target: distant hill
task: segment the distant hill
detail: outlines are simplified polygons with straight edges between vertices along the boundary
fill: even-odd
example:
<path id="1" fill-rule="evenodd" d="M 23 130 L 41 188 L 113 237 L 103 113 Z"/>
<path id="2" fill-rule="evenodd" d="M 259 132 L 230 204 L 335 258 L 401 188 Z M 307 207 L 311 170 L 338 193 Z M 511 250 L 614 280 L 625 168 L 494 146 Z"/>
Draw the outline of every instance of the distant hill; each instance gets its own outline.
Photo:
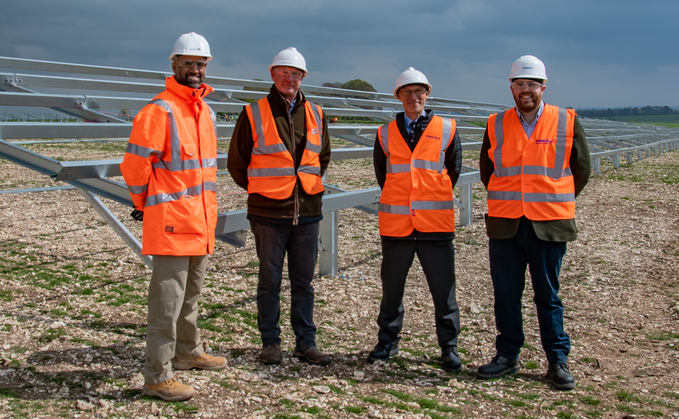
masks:
<path id="1" fill-rule="evenodd" d="M 676 114 L 678 106 L 674 108 L 667 106 L 644 106 L 643 108 L 635 107 L 599 109 L 577 109 L 577 114 L 586 117 L 592 117 L 597 118 L 637 116 L 660 115 L 667 115 Z"/>

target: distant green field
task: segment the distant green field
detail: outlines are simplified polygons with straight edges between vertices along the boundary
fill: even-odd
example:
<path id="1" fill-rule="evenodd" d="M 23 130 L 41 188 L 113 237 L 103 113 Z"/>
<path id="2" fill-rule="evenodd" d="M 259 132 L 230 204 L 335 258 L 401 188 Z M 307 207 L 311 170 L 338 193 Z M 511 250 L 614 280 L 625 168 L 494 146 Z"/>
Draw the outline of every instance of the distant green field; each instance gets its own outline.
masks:
<path id="1" fill-rule="evenodd" d="M 602 119 L 611 120 L 624 122 L 631 123 L 643 123 L 652 124 L 670 127 L 679 127 L 679 114 L 672 114 L 668 115 L 653 115 L 631 116 L 611 117 L 599 118 Z"/>

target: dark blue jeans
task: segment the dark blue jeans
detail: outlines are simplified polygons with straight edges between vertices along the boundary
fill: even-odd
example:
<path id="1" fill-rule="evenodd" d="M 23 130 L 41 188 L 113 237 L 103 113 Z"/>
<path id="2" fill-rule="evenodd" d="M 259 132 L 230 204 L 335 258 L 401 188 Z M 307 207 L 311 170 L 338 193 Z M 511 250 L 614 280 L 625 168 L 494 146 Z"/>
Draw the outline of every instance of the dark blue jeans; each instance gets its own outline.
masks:
<path id="1" fill-rule="evenodd" d="M 381 266 L 382 298 L 377 323 L 379 327 L 378 339 L 391 343 L 397 342 L 403 325 L 404 313 L 403 299 L 407 275 L 416 253 L 424 272 L 434 302 L 436 331 L 439 346 L 457 345 L 457 337 L 460 332 L 460 323 L 458 305 L 456 299 L 456 282 L 454 260 L 454 248 L 451 240 L 398 240 L 382 238 L 383 261 Z"/>
<path id="2" fill-rule="evenodd" d="M 319 228 L 319 222 L 299 225 L 272 225 L 260 223 L 250 219 L 251 229 L 255 237 L 256 249 L 260 264 L 259 269 L 257 294 L 258 316 L 258 327 L 261 334 L 263 346 L 280 345 L 280 293 L 284 260 L 287 251 L 289 276 L 291 287 L 291 325 L 296 337 L 296 349 L 304 349 L 315 346 L 316 327 L 313 322 L 314 291 L 312 283 L 317 256 L 317 248 Z"/>
<path id="3" fill-rule="evenodd" d="M 498 355 L 511 359 L 517 359 L 525 338 L 523 331 L 521 301 L 525 285 L 525 267 L 529 266 L 534 292 L 534 302 L 536 306 L 542 345 L 549 363 L 566 363 L 570 349 L 570 340 L 563 328 L 563 304 L 558 296 L 559 286 L 559 276 L 562 260 L 567 248 L 566 242 L 549 242 L 539 239 L 535 234 L 530 220 L 522 218 L 516 236 L 510 239 L 489 239 L 490 266 L 495 298 L 495 310 L 496 326 L 499 333 L 496 339 L 496 347 Z"/>

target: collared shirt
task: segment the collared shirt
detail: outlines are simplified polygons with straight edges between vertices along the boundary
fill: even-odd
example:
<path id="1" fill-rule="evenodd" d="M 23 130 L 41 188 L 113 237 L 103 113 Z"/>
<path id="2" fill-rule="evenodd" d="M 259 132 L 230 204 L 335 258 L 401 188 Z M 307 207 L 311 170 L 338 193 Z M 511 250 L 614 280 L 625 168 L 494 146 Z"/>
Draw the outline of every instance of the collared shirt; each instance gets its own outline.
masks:
<path id="1" fill-rule="evenodd" d="M 408 134 L 410 134 L 412 123 L 415 121 L 411 120 L 404 112 L 404 124 Z M 426 116 L 426 111 L 423 110 L 420 116 Z"/>
<path id="2" fill-rule="evenodd" d="M 289 117 L 292 118 L 292 112 L 297 101 L 297 97 L 294 98 L 290 103 L 288 111 Z"/>
<path id="3" fill-rule="evenodd" d="M 542 100 L 535 118 L 532 123 L 528 124 L 525 120 L 521 112 L 516 107 L 515 109 L 523 128 L 526 135 L 529 139 L 532 134 L 544 109 L 544 103 Z"/>

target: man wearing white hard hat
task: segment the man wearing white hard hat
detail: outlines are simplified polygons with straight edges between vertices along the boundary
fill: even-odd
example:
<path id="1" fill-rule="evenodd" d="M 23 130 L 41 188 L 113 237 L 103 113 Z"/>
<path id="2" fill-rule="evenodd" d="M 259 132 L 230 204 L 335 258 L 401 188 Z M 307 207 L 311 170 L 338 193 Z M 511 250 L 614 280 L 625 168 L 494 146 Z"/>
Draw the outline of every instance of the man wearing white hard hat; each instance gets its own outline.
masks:
<path id="1" fill-rule="evenodd" d="M 168 401 L 182 401 L 194 396 L 194 389 L 178 382 L 174 377 L 173 369 L 185 370 L 194 368 L 218 371 L 227 365 L 226 359 L 205 354 L 196 323 L 198 312 L 197 302 L 203 286 L 208 256 L 214 250 L 217 215 L 216 183 L 217 149 L 215 114 L 202 99 L 214 90 L 203 83 L 207 64 L 211 60 L 210 47 L 204 37 L 192 32 L 179 36 L 170 57 L 174 74 L 166 79 L 166 90 L 157 96 L 136 115 L 123 162 L 119 165 L 135 207 L 132 217 L 143 222 L 143 255 L 153 255 L 153 270 L 148 293 L 148 324 L 147 331 L 144 393 Z"/>
<path id="2" fill-rule="evenodd" d="M 487 189 L 488 209 L 486 229 L 489 240 L 489 260 L 495 299 L 494 309 L 498 334 L 496 338 L 496 354 L 492 361 L 478 368 L 478 378 L 494 378 L 517 372 L 520 367 L 518 356 L 525 339 L 522 324 L 522 296 L 525 285 L 526 267 L 530 269 L 542 345 L 549 365 L 547 375 L 554 386 L 560 389 L 573 389 L 575 381 L 567 366 L 570 340 L 563 327 L 563 304 L 558 295 L 560 267 L 569 241 L 576 240 L 575 199 L 587 183 L 591 171 L 589 151 L 584 131 L 574 110 L 545 104 L 542 99 L 547 79 L 544 63 L 534 56 L 526 55 L 513 62 L 509 77 L 511 90 L 516 107 L 489 117 L 480 155 L 480 177 Z"/>
<path id="3" fill-rule="evenodd" d="M 393 94 L 403 104 L 404 112 L 398 113 L 395 120 L 379 128 L 375 143 L 373 156 L 376 178 L 382 190 L 379 205 L 379 228 L 381 237 L 383 258 L 381 267 L 382 297 L 377 323 L 379 327 L 377 346 L 369 353 L 368 362 L 385 361 L 397 353 L 404 316 L 403 298 L 407 274 L 417 253 L 431 292 L 435 309 L 435 322 L 443 370 L 454 371 L 462 368 L 457 349 L 457 338 L 460 332 L 459 310 L 457 305 L 453 242 L 455 227 L 453 189 L 461 173 L 462 150 L 455 120 L 433 115 L 433 110 L 425 110 L 425 104 L 432 87 L 423 73 L 411 67 L 398 76 Z"/>
<path id="4" fill-rule="evenodd" d="M 267 97 L 244 107 L 235 126 L 229 149 L 227 167 L 235 183 L 248 191 L 248 218 L 255 241 L 259 264 L 257 297 L 258 325 L 262 341 L 261 361 L 268 365 L 281 364 L 283 357 L 280 334 L 280 295 L 284 261 L 287 253 L 291 298 L 291 323 L 295 336 L 294 356 L 316 365 L 329 365 L 332 357 L 316 348 L 316 327 L 313 321 L 314 291 L 312 283 L 317 258 L 319 223 L 322 218 L 323 175 L 329 163 L 331 150 L 326 117 L 320 107 L 307 101 L 300 88 L 307 71 L 305 59 L 295 48 L 291 47 L 278 52 L 269 68 L 271 77 L 274 83 Z"/>

